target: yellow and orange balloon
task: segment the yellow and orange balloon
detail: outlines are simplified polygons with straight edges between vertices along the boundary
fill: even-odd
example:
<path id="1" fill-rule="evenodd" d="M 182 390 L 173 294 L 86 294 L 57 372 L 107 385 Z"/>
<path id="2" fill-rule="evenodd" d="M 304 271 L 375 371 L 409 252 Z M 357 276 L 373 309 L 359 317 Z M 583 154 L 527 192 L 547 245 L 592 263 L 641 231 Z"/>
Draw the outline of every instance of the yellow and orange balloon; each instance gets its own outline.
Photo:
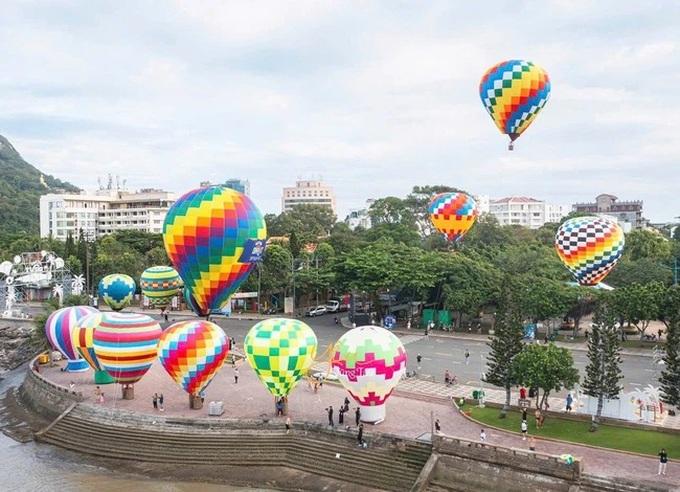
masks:
<path id="1" fill-rule="evenodd" d="M 436 195 L 429 204 L 428 210 L 432 224 L 443 237 L 448 241 L 456 243 L 465 235 L 475 222 L 479 214 L 476 202 L 472 197 L 464 193 L 458 193 L 453 192 Z"/>

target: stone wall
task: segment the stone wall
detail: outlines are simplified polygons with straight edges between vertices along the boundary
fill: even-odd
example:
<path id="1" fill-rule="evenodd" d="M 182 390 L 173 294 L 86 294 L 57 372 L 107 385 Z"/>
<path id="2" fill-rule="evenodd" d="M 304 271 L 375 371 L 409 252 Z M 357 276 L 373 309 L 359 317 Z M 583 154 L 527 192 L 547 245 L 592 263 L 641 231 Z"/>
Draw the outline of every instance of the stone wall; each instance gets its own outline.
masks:
<path id="1" fill-rule="evenodd" d="M 73 391 L 68 388 L 56 384 L 43 377 L 40 373 L 33 369 L 28 369 L 19 391 L 23 401 L 34 410 L 44 416 L 53 419 L 57 417 L 74 403 L 79 403 L 85 400 L 81 391 Z M 36 358 L 30 361 L 29 368 L 36 367 Z"/>

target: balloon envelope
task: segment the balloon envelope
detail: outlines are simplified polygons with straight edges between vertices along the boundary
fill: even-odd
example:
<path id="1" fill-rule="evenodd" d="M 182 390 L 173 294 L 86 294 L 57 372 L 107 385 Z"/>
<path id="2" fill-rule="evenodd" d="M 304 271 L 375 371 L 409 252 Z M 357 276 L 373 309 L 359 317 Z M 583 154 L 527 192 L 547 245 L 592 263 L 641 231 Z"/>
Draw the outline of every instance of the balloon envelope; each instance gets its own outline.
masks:
<path id="1" fill-rule="evenodd" d="M 169 375 L 189 394 L 198 394 L 209 384 L 223 364 L 228 352 L 228 344 L 226 334 L 218 325 L 205 320 L 193 320 L 175 323 L 166 329 L 160 339 L 157 351 L 160 362 Z"/>
<path id="2" fill-rule="evenodd" d="M 199 305 L 191 292 L 188 287 L 184 287 L 183 291 L 183 295 L 188 307 L 190 308 L 190 310 L 199 316 L 206 316 L 211 313 L 208 310 L 203 308 Z"/>
<path id="3" fill-rule="evenodd" d="M 545 105 L 550 95 L 551 86 L 548 74 L 540 67 L 532 62 L 520 60 L 509 60 L 497 64 L 489 69 L 481 79 L 479 87 L 479 94 L 485 108 L 501 132 L 508 135 L 512 141 L 519 137 L 532 123 Z"/>
<path id="4" fill-rule="evenodd" d="M 96 371 L 104 369 L 97 359 L 94 349 L 94 329 L 100 324 L 102 317 L 102 313 L 94 313 L 81 318 L 76 324 L 72 332 L 72 341 L 74 346 L 81 357 L 88 363 L 90 367 Z"/>
<path id="5" fill-rule="evenodd" d="M 141 379 L 151 366 L 157 357 L 157 347 L 162 331 L 157 321 L 146 315 L 134 313 L 122 313 L 111 312 L 102 314 L 102 319 L 99 325 L 95 328 L 93 338 L 95 353 L 100 364 L 118 383 L 134 383 Z"/>
<path id="6" fill-rule="evenodd" d="M 378 422 L 385 418 L 385 403 L 406 370 L 407 354 L 401 341 L 387 329 L 371 325 L 354 328 L 346 332 L 336 343 L 331 366 L 341 383 L 361 406 L 361 420 L 368 422 Z"/>
<path id="7" fill-rule="evenodd" d="M 73 343 L 73 332 L 79 320 L 89 315 L 98 313 L 98 310 L 87 306 L 73 306 L 63 308 L 55 311 L 48 317 L 45 328 L 47 339 L 54 349 L 60 352 L 68 361 L 67 366 L 67 370 L 74 372 L 87 370 L 87 363 L 81 357 Z"/>
<path id="8" fill-rule="evenodd" d="M 437 230 L 446 240 L 454 243 L 460 240 L 474 224 L 478 215 L 478 208 L 475 200 L 470 196 L 464 193 L 457 193 L 456 192 L 439 194 L 432 199 L 429 205 L 428 210 L 432 223 Z"/>
<path id="9" fill-rule="evenodd" d="M 248 333 L 244 342 L 244 350 L 249 363 L 256 373 L 272 394 L 278 397 L 287 396 L 312 365 L 317 352 L 317 337 L 311 328 L 303 322 L 298 320 L 285 318 L 271 318 L 262 321 L 253 326 Z"/>
<path id="10" fill-rule="evenodd" d="M 150 306 L 164 308 L 171 304 L 172 299 L 180 290 L 181 280 L 179 274 L 174 268 L 166 266 L 155 266 L 147 269 L 143 272 L 140 278 L 140 291 L 148 298 Z"/>
<path id="11" fill-rule="evenodd" d="M 126 307 L 133 298 L 136 288 L 136 283 L 130 276 L 123 274 L 111 274 L 104 277 L 100 282 L 98 287 L 99 293 L 107 305 L 114 311 L 119 311 Z"/>
<path id="12" fill-rule="evenodd" d="M 194 298 L 202 313 L 221 308 L 247 277 L 256 262 L 260 261 L 266 244 L 266 227 L 263 217 L 249 197 L 234 190 L 219 185 L 191 190 L 176 201 L 166 215 L 163 230 L 163 239 L 169 258 Z"/>
<path id="13" fill-rule="evenodd" d="M 594 216 L 576 217 L 565 222 L 558 228 L 555 239 L 555 247 L 558 255 L 580 285 L 587 286 L 594 286 L 604 279 L 614 266 L 623 252 L 625 241 L 624 233 L 618 223 L 610 219 Z"/>

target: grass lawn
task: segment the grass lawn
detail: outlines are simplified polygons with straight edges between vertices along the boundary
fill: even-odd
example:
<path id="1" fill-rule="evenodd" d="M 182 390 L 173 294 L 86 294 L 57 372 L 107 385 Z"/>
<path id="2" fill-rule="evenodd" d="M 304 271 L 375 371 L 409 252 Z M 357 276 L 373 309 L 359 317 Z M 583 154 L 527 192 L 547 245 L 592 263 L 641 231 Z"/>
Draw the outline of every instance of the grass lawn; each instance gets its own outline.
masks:
<path id="1" fill-rule="evenodd" d="M 544 426 L 540 429 L 535 429 L 535 420 L 532 409 L 528 414 L 529 434 L 538 437 L 545 437 L 565 441 L 645 454 L 656 457 L 661 448 L 665 448 L 670 457 L 680 457 L 680 436 L 672 434 L 666 434 L 651 430 L 641 430 L 600 424 L 598 431 L 593 433 L 589 432 L 590 423 L 562 419 L 549 416 L 545 419 Z M 470 412 L 473 419 L 491 426 L 519 433 L 521 422 L 521 412 L 515 409 L 510 411 L 504 420 L 499 418 L 500 409 L 488 407 L 481 408 L 465 405 L 462 409 Z"/>

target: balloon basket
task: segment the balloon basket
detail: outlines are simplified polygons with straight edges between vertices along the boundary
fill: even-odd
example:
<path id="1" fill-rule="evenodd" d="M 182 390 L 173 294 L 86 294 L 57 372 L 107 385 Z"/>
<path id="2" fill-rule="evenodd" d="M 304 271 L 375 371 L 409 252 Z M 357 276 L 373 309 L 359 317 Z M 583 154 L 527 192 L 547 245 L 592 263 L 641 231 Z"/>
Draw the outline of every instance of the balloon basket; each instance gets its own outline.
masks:
<path id="1" fill-rule="evenodd" d="M 134 386 L 130 385 L 123 385 L 122 394 L 124 396 L 122 396 L 124 400 L 133 400 L 134 398 Z"/>
<path id="2" fill-rule="evenodd" d="M 84 372 L 88 370 L 89 366 L 87 362 L 83 359 L 79 359 L 77 360 L 68 360 L 66 368 L 66 372 Z"/>
<path id="3" fill-rule="evenodd" d="M 509 151 L 513 151 L 514 149 L 514 141 L 513 143 L 512 141 L 508 143 L 508 149 Z"/>
<path id="4" fill-rule="evenodd" d="M 203 408 L 203 402 L 200 396 L 198 395 L 189 395 L 189 403 L 190 409 L 199 410 Z"/>
<path id="5" fill-rule="evenodd" d="M 361 406 L 360 409 L 361 413 L 360 420 L 363 422 L 373 424 L 373 425 L 381 423 L 385 419 L 386 413 L 386 409 L 384 404 L 377 406 Z"/>
<path id="6" fill-rule="evenodd" d="M 94 380 L 95 384 L 99 385 L 110 384 L 115 382 L 114 378 L 105 370 L 95 370 Z"/>

